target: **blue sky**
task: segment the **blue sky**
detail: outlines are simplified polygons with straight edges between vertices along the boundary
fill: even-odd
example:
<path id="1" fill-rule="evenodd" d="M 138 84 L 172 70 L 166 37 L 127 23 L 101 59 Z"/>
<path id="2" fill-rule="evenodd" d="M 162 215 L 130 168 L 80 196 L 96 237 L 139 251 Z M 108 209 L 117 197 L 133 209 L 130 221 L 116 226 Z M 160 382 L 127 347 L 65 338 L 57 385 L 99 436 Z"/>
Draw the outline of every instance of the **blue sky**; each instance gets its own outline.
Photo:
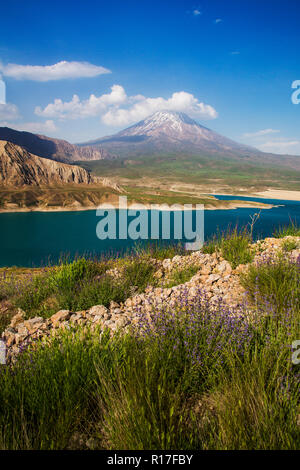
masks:
<path id="1" fill-rule="evenodd" d="M 262 0 L 144 1 L 51 1 L 26 1 L 12 0 L 1 5 L 0 72 L 6 84 L 6 105 L 0 104 L 0 124 L 79 142 L 111 134 L 132 124 L 159 109 L 172 109 L 186 112 L 203 124 L 230 138 L 270 151 L 300 155 L 300 106 L 292 103 L 292 83 L 300 78 L 299 30 L 300 0 Z"/>

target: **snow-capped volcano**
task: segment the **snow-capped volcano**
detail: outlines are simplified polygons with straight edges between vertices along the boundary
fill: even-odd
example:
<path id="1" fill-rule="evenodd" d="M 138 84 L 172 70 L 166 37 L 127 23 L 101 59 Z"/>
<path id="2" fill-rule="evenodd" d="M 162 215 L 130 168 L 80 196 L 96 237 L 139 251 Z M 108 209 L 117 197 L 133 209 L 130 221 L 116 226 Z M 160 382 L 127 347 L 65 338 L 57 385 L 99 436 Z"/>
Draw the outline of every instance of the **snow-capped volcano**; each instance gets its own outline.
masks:
<path id="1" fill-rule="evenodd" d="M 176 133 L 180 132 L 182 133 L 184 129 L 183 124 L 195 125 L 197 126 L 196 122 L 183 113 L 171 111 L 158 111 L 144 120 L 129 128 L 121 132 L 127 133 L 131 133 L 131 135 L 143 133 L 148 135 L 158 130 L 161 132 L 169 133 L 172 132 Z"/>
<path id="2" fill-rule="evenodd" d="M 260 153 L 258 150 L 232 141 L 201 125 L 184 113 L 166 110 L 168 111 L 158 111 L 145 119 L 130 127 L 111 136 L 101 138 L 87 143 L 91 146 L 100 146 L 120 156 L 154 154 L 161 153 L 182 153 L 195 154 L 204 153 L 208 154 L 215 153 L 219 153 L 231 155 L 243 155 L 256 154 Z"/>

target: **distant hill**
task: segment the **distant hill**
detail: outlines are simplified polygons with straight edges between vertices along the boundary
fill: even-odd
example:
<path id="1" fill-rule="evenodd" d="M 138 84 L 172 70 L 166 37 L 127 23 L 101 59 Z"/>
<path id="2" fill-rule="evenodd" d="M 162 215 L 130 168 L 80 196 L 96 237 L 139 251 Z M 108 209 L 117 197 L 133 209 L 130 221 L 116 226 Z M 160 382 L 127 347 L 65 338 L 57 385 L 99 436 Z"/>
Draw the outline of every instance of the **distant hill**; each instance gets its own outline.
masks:
<path id="1" fill-rule="evenodd" d="M 8 186 L 16 188 L 24 186 L 46 186 L 68 184 L 83 184 L 87 185 L 100 183 L 100 178 L 91 176 L 89 172 L 79 166 L 66 164 L 39 157 L 30 153 L 25 149 L 10 142 L 0 140 L 0 186 Z"/>
<path id="2" fill-rule="evenodd" d="M 64 140 L 55 139 L 41 135 L 34 134 L 29 132 L 18 131 L 7 127 L 0 127 L 0 140 L 7 141 L 22 147 L 32 154 L 45 158 L 66 163 L 71 163 L 75 161 L 80 161 L 99 160 L 111 157 L 108 151 L 97 145 L 97 148 L 88 146 L 79 147 Z"/>

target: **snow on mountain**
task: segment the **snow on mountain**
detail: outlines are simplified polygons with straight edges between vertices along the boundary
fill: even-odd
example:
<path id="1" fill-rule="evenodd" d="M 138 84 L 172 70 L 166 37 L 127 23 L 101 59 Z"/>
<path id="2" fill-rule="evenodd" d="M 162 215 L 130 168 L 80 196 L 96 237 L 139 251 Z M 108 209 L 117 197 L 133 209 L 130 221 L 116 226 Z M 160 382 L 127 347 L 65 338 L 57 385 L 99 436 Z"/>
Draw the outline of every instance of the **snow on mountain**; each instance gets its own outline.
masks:
<path id="1" fill-rule="evenodd" d="M 260 154 L 258 150 L 235 142 L 222 136 L 211 130 L 199 124 L 184 113 L 166 110 L 168 111 L 159 111 L 134 125 L 114 135 L 95 140 L 82 145 L 96 146 L 100 145 L 105 149 L 117 155 L 121 156 L 163 153 L 180 153 L 182 152 L 191 154 L 208 153 L 223 153 L 236 155 L 238 153 L 243 155 L 251 153 Z"/>

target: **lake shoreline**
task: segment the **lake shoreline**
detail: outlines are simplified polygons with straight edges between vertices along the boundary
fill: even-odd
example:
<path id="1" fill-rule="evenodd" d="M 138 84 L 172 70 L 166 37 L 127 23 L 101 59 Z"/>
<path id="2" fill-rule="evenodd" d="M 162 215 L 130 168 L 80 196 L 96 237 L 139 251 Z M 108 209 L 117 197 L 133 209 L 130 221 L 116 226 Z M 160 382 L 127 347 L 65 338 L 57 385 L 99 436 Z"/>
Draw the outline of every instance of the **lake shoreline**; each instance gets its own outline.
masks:
<path id="1" fill-rule="evenodd" d="M 67 212 L 94 211 L 99 208 L 104 209 L 112 209 L 112 203 L 107 205 L 102 205 L 90 207 L 63 207 L 59 206 L 54 208 L 37 208 L 33 209 L 27 208 L 16 208 L 0 209 L 0 214 L 17 213 L 28 213 L 37 212 L 41 213 L 62 212 Z M 272 209 L 275 205 L 264 203 L 254 202 L 248 201 L 244 203 L 242 201 L 234 200 L 232 201 L 220 201 L 217 207 L 210 204 L 212 203 L 204 204 L 204 210 L 232 210 L 242 208 Z M 138 203 L 133 203 L 128 205 L 127 209 L 135 210 L 140 210 L 140 207 Z M 151 207 L 154 209 L 156 208 L 153 206 L 160 206 L 156 204 L 143 204 L 148 211 Z M 159 209 L 157 210 L 170 211 L 174 211 L 181 210 L 180 208 L 176 209 L 169 208 Z M 115 209 L 126 209 L 121 207 L 115 206 Z"/>
<path id="2" fill-rule="evenodd" d="M 300 202 L 300 191 L 278 190 L 269 189 L 264 191 L 253 193 L 238 194 L 224 193 L 206 193 L 213 196 L 226 196 L 251 198 L 270 199 L 281 201 L 293 201 Z"/>

